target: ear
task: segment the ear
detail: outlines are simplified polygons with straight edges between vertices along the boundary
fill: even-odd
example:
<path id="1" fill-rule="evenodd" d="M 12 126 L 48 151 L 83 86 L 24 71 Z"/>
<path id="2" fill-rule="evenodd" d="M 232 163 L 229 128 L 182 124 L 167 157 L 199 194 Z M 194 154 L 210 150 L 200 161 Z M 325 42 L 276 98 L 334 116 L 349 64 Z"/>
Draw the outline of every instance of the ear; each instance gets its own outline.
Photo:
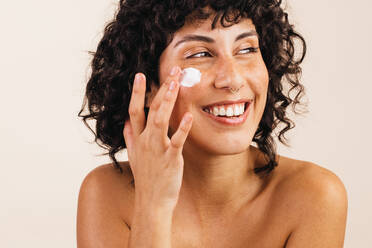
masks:
<path id="1" fill-rule="evenodd" d="M 157 91 L 158 93 L 159 88 L 160 87 L 154 84 L 156 83 L 151 82 L 150 87 L 150 91 L 148 92 L 146 92 L 145 99 L 145 107 L 149 108 L 152 102 L 152 101 L 156 95 Z"/>

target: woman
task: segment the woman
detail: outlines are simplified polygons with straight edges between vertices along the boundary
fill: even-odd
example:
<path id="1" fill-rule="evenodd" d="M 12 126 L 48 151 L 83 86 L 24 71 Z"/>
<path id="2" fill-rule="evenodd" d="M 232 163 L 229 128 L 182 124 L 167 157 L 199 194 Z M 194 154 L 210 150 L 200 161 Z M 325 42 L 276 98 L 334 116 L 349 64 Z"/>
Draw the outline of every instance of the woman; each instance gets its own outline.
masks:
<path id="1" fill-rule="evenodd" d="M 295 32 L 277 0 L 253 1 L 170 1 L 132 0 L 121 2 L 116 18 L 108 26 L 94 56 L 91 75 L 86 92 L 89 113 L 85 115 L 78 114 L 85 119 L 96 119 L 96 142 L 107 149 L 117 171 L 110 164 L 100 166 L 88 174 L 80 189 L 77 223 L 78 247 L 170 247 L 175 248 L 198 247 L 343 247 L 348 201 L 343 184 L 335 174 L 317 165 L 277 155 L 271 132 L 280 124 L 284 124 L 279 133 L 279 140 L 285 143 L 284 133 L 294 126 L 286 116 L 287 106 L 299 104 L 303 88 L 299 81 L 301 70 L 299 66 L 305 56 L 306 46 L 302 36 Z M 180 85 L 183 69 L 191 67 L 201 72 L 201 82 L 190 88 Z M 117 162 L 114 154 L 127 147 L 129 162 Z M 296 38 L 302 43 L 301 57 L 296 60 L 294 42 Z M 293 99 L 283 91 L 286 81 L 297 94 Z"/>

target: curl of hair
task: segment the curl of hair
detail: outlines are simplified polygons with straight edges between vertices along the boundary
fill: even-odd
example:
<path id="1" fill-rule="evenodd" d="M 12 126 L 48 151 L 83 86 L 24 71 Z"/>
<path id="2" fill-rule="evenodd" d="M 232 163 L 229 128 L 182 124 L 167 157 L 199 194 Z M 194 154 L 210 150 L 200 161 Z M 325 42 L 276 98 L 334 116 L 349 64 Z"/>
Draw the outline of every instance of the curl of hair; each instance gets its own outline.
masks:
<path id="1" fill-rule="evenodd" d="M 269 74 L 269 82 L 266 105 L 263 115 L 253 139 L 268 161 L 266 165 L 255 169 L 256 173 L 264 172 L 268 174 L 277 166 L 276 155 L 276 148 L 272 134 L 273 130 L 280 124 L 284 124 L 284 128 L 279 132 L 278 138 L 280 142 L 287 145 L 284 133 L 294 127 L 294 123 L 286 116 L 286 109 L 291 104 L 296 114 L 295 105 L 299 103 L 304 93 L 304 87 L 299 81 L 301 74 L 300 64 L 303 60 L 306 53 L 306 44 L 304 38 L 296 32 L 288 20 L 288 15 L 281 7 L 281 0 L 208 0 L 204 1 L 194 0 L 121 0 L 115 18 L 105 28 L 103 37 L 99 43 L 96 52 L 92 52 L 93 57 L 91 65 L 92 71 L 86 87 L 86 93 L 82 107 L 78 115 L 95 136 L 95 143 L 109 151 L 105 155 L 109 155 L 115 167 L 122 172 L 122 168 L 115 158 L 115 154 L 126 147 L 125 141 L 122 135 L 125 121 L 129 118 L 128 110 L 134 77 L 137 72 L 145 73 L 147 80 L 147 89 L 153 84 L 159 85 L 158 74 L 160 55 L 171 41 L 174 33 L 188 21 L 206 20 L 213 14 L 212 30 L 218 21 L 225 27 L 238 23 L 241 18 L 251 18 L 259 36 L 260 49 Z M 86 123 L 90 118 L 96 121 L 95 131 Z M 296 39 L 300 42 L 302 49 L 298 52 L 295 48 Z M 285 82 L 289 83 L 289 91 L 285 94 L 283 87 Z M 289 96 L 291 91 L 298 92 L 294 97 Z M 299 58 L 295 59 L 295 50 L 300 54 Z M 82 114 L 87 107 L 88 114 Z"/>

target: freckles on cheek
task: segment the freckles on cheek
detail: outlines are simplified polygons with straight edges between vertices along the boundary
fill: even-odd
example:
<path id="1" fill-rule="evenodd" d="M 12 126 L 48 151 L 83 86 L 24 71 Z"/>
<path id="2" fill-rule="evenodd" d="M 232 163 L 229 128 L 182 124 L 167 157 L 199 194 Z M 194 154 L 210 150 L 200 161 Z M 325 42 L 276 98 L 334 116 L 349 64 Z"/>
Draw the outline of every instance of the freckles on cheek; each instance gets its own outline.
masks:
<path id="1" fill-rule="evenodd" d="M 194 103 L 196 103 L 197 99 L 201 97 L 205 87 L 202 82 L 190 87 L 185 87 L 181 86 L 180 89 L 178 96 L 178 98 L 184 102 L 187 106 L 191 106 Z"/>
<path id="2" fill-rule="evenodd" d="M 180 86 L 180 88 L 177 99 L 175 108 L 177 109 L 177 115 L 182 117 L 187 111 L 190 111 L 191 112 L 194 101 L 195 96 L 199 90 L 197 89 L 200 88 L 196 85 L 192 87 L 186 87 Z"/>
<path id="3" fill-rule="evenodd" d="M 193 93 L 195 90 L 193 89 L 197 88 L 198 85 L 194 85 L 193 87 L 188 87 L 180 86 L 179 94 L 178 95 L 178 99 L 184 100 L 190 98 L 190 97 Z"/>
<path id="4" fill-rule="evenodd" d="M 260 80 L 262 81 L 258 81 L 255 86 L 256 88 L 256 90 L 258 93 L 265 94 L 267 90 L 268 86 L 268 81 L 264 80 Z"/>
<path id="5" fill-rule="evenodd" d="M 267 71 L 258 71 L 257 69 L 253 75 L 251 71 L 247 76 L 251 79 L 250 81 L 250 85 L 257 95 L 258 94 L 262 94 L 266 93 L 268 87 L 269 81 L 268 75 Z"/>

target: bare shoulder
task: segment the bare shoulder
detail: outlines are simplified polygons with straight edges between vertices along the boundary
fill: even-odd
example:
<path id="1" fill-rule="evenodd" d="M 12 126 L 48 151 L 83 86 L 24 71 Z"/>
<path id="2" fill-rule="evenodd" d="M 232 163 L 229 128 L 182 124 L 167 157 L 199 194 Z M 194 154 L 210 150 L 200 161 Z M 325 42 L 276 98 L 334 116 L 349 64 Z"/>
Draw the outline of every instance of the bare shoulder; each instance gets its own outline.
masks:
<path id="1" fill-rule="evenodd" d="M 340 178 L 333 172 L 321 166 L 311 162 L 292 159 L 285 157 L 281 157 L 279 166 L 281 171 L 280 176 L 278 179 L 278 189 L 284 193 L 290 193 L 296 197 L 308 198 L 309 200 L 328 200 L 345 202 L 347 199 L 347 195 L 345 187 Z M 312 204 L 312 201 L 308 202 L 306 203 Z"/>
<path id="2" fill-rule="evenodd" d="M 278 168 L 281 166 L 277 184 L 276 192 L 281 199 L 285 199 L 285 206 L 287 206 L 293 217 L 293 229 L 289 238 L 287 247 L 342 247 L 345 233 L 348 202 L 347 201 L 347 193 L 344 185 L 340 178 L 333 172 L 321 166 L 311 162 L 296 160 L 285 157 L 281 157 Z"/>
<path id="3" fill-rule="evenodd" d="M 115 168 L 114 167 L 111 163 L 98 166 L 89 172 L 85 178 L 84 179 L 83 184 L 90 183 L 99 184 L 99 186 L 108 187 L 112 186 L 114 187 L 119 186 L 118 184 L 122 185 L 130 182 L 132 176 L 129 165 L 127 161 L 120 162 L 120 163 L 122 170 L 122 172 L 118 171 L 120 170 Z"/>
<path id="4" fill-rule="evenodd" d="M 82 183 L 80 190 L 80 195 L 84 194 L 88 194 L 96 198 L 102 198 L 97 200 L 103 201 L 107 203 L 110 203 L 112 207 L 117 209 L 121 209 L 124 204 L 121 203 L 131 200 L 129 198 L 131 196 L 133 191 L 131 185 L 132 176 L 128 162 L 121 162 L 122 172 L 117 169 L 111 164 L 107 164 L 101 165 L 95 168 L 87 174 Z"/>
<path id="5" fill-rule="evenodd" d="M 122 163 L 123 173 L 121 173 L 110 164 L 101 165 L 90 171 L 84 179 L 81 185 L 79 194 L 77 216 L 77 237 L 78 247 L 105 247 L 125 247 L 129 234 L 130 227 L 127 223 L 128 210 L 128 206 L 132 200 L 131 178 L 131 174 L 128 170 L 126 163 Z"/>

